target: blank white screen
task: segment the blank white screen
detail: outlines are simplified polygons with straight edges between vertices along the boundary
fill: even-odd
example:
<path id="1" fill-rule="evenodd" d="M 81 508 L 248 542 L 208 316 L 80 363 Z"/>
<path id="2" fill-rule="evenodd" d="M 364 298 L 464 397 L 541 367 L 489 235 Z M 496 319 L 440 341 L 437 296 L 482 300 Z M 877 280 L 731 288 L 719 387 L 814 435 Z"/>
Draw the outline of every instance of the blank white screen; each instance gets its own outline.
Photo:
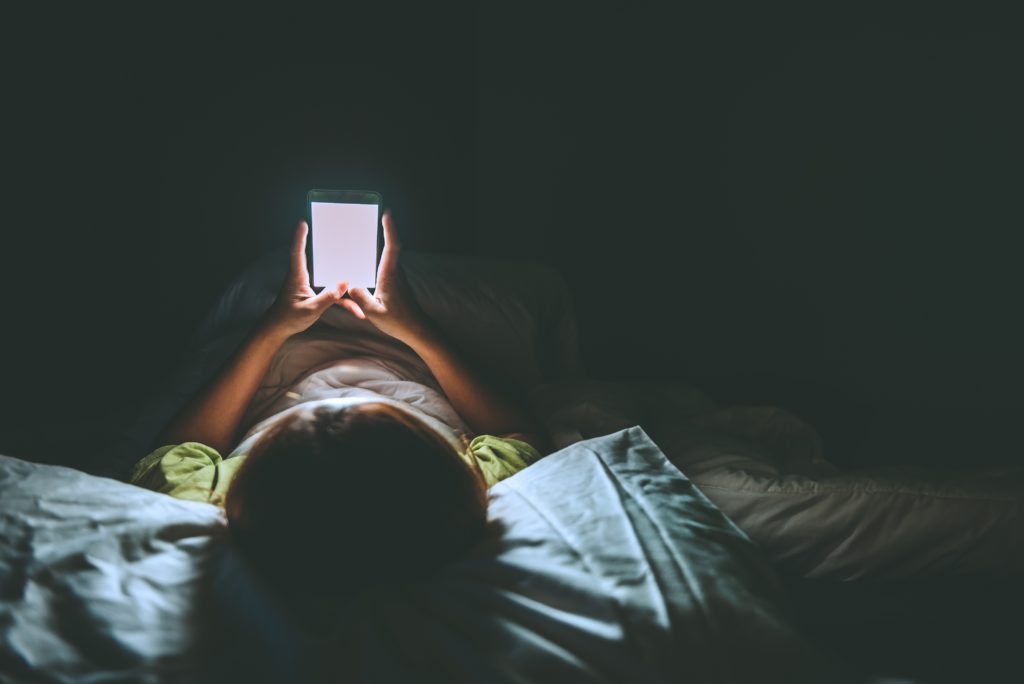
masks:
<path id="1" fill-rule="evenodd" d="M 313 279 L 313 286 L 334 286 L 342 280 L 348 281 L 350 287 L 375 287 L 376 279 L 377 231 L 378 208 L 377 204 L 356 204 L 311 202 Z"/>

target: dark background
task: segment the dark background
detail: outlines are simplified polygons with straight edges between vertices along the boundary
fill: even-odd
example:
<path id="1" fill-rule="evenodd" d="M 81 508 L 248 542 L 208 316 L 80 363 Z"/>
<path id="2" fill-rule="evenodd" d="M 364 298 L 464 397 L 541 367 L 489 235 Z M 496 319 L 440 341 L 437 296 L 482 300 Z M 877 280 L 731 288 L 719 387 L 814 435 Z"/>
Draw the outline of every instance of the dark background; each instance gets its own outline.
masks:
<path id="1" fill-rule="evenodd" d="M 3 280 L 3 410 L 0 452 L 72 463 L 81 440 L 99 438 L 169 371 L 187 335 L 228 280 L 261 252 L 287 243 L 309 187 L 364 187 L 382 190 L 410 247 L 531 258 L 554 264 L 565 274 L 577 303 L 588 370 L 597 378 L 664 377 L 692 381 L 723 402 L 778 403 L 810 419 L 824 434 L 829 455 L 841 463 L 1019 460 L 1021 277 L 1022 44 L 1011 19 L 997 14 L 760 8 L 682 11 L 631 3 L 382 5 L 311 15 L 287 8 L 264 14 L 68 14 L 14 18 L 5 69 Z"/>
<path id="2" fill-rule="evenodd" d="M 672 378 L 695 383 L 724 403 L 775 403 L 803 415 L 823 432 L 828 457 L 843 464 L 1019 462 L 1023 331 L 1020 309 L 1024 171 L 1022 44 L 1014 17 L 979 10 L 868 13 L 860 2 L 847 10 L 758 6 L 679 11 L 644 3 L 369 4 L 314 15 L 286 7 L 267 13 L 97 12 L 46 7 L 33 16 L 7 14 L 3 76 L 3 183 L 0 453 L 74 465 L 103 450 L 172 369 L 186 339 L 226 283 L 259 254 L 287 244 L 310 187 L 373 188 L 385 194 L 407 245 L 419 249 L 537 259 L 561 269 L 576 299 L 586 365 L 595 378 Z M 929 672 L 956 679 L 1013 654 L 990 606 L 1009 606 L 1002 588 L 919 587 L 819 589 L 795 583 L 804 626 L 874 672 Z"/>

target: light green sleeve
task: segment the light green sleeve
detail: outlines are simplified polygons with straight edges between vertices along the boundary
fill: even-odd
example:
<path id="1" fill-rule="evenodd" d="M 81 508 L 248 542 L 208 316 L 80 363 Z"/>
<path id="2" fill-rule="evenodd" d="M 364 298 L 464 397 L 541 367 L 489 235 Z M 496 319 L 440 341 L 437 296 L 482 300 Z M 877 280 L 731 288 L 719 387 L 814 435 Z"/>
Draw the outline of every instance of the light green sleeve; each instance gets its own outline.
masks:
<path id="1" fill-rule="evenodd" d="M 178 445 L 170 445 L 159 448 L 142 459 L 134 466 L 129 481 L 133 484 L 182 499 L 212 503 L 223 505 L 223 499 L 231 479 L 245 458 L 240 456 L 224 461 L 217 450 L 197 442 L 186 442 Z"/>
<path id="2" fill-rule="evenodd" d="M 483 473 L 488 487 L 492 486 L 518 472 L 541 458 L 536 449 L 528 443 L 518 440 L 487 435 L 478 435 L 470 443 L 468 452 L 477 463 Z"/>

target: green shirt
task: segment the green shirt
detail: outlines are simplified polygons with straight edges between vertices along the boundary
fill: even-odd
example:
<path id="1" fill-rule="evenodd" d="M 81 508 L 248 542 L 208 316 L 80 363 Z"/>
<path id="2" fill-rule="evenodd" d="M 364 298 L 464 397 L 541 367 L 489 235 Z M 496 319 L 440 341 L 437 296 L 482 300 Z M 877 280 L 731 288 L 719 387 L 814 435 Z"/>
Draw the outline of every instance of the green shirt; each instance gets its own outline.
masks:
<path id="1" fill-rule="evenodd" d="M 222 506 L 231 481 L 248 454 L 243 454 L 224 460 L 217 450 L 197 442 L 185 442 L 180 444 L 160 447 L 142 459 L 134 466 L 129 481 L 133 484 L 182 499 L 212 503 Z M 528 443 L 518 440 L 480 434 L 471 441 L 468 450 L 460 455 L 470 464 L 474 459 L 479 466 L 489 487 L 523 469 L 540 458 L 540 454 Z"/>

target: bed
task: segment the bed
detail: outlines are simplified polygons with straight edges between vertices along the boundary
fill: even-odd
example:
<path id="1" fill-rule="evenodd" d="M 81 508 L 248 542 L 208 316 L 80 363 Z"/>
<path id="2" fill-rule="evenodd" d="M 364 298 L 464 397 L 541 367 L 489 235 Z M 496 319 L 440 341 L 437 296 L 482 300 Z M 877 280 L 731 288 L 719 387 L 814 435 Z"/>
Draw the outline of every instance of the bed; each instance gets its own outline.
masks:
<path id="1" fill-rule="evenodd" d="M 967 572 L 1013 575 L 1023 568 L 1019 470 L 930 483 L 903 473 L 841 474 L 827 461 L 813 428 L 775 407 L 721 407 L 695 387 L 674 381 L 600 382 L 587 377 L 580 362 L 571 302 L 558 274 L 536 265 L 411 254 L 402 257 L 417 300 L 454 341 L 533 407 L 559 451 L 495 488 L 491 515 L 506 531 L 488 552 L 454 567 L 437 585 L 380 594 L 353 623 L 361 625 L 358 657 L 366 681 L 391 681 L 415 674 L 457 681 L 844 681 L 857 679 L 834 658 L 808 643 L 789 620 L 774 566 L 809 578 L 876 579 Z M 329 655 L 346 651 L 301 640 L 247 582 L 244 566 L 222 550 L 223 518 L 216 507 L 173 499 L 118 482 L 153 444 L 155 432 L 225 359 L 272 300 L 288 259 L 272 253 L 231 284 L 199 329 L 181 367 L 116 445 L 97 453 L 84 472 L 0 457 L 0 674 L 15 681 L 194 681 L 200 677 L 254 681 L 301 680 L 333 667 Z M 421 361 L 406 347 L 339 310 L 288 342 L 275 358 L 244 420 L 248 430 L 240 452 L 283 411 L 301 402 L 365 394 L 401 401 L 456 433 L 466 430 Z M 955 528 L 935 526 L 959 505 Z M 896 494 L 904 508 L 889 506 Z"/>
<path id="2" fill-rule="evenodd" d="M 1024 466 L 946 468 L 890 467 L 842 471 L 827 460 L 826 447 L 812 425 L 776 406 L 720 406 L 697 387 L 671 379 L 603 382 L 588 377 L 579 356 L 575 321 L 567 289 L 554 270 L 506 261 L 466 263 L 460 259 L 414 254 L 406 268 L 421 304 L 482 365 L 495 371 L 511 390 L 519 393 L 543 422 L 552 442 L 560 446 L 641 424 L 668 457 L 789 574 L 821 580 L 885 582 L 956 576 L 1003 578 L 1024 576 Z M 465 430 L 424 365 L 411 351 L 343 312 L 334 311 L 318 327 L 294 339 L 274 363 L 246 419 L 252 424 L 303 400 L 366 390 L 397 398 L 425 410 L 442 423 Z"/>

